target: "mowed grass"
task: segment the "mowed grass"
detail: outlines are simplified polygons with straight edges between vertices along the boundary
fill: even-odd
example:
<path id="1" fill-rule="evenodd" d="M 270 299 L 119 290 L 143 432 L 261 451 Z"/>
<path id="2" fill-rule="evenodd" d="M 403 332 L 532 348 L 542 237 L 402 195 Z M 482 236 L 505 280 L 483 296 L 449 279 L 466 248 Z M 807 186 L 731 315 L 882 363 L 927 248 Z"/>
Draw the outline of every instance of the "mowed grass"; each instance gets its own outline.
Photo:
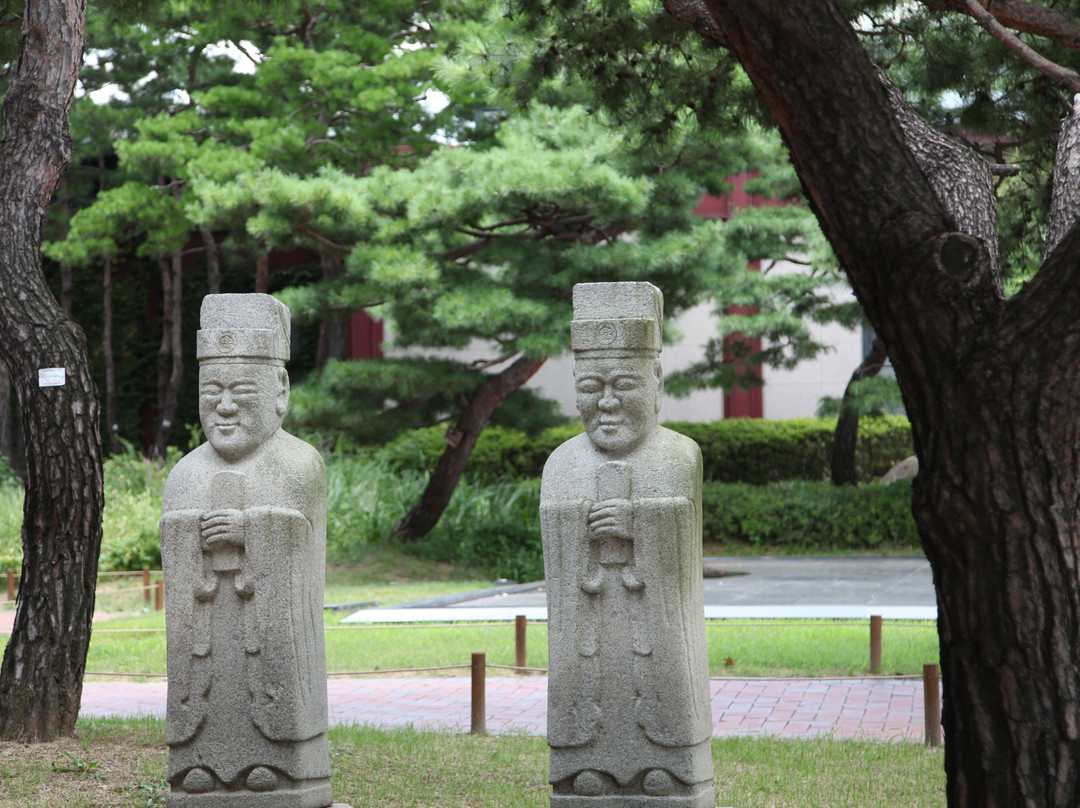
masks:
<path id="1" fill-rule="evenodd" d="M 544 738 L 516 735 L 486 737 L 405 729 L 384 731 L 367 727 L 341 726 L 330 728 L 332 783 L 335 800 L 360 808 L 547 808 L 547 747 Z M 730 738 L 713 740 L 715 804 L 751 808 L 936 808 L 945 806 L 942 752 L 914 744 L 830 740 L 785 741 L 768 738 Z M 30 747 L 14 744 L 0 745 L 0 808 L 113 808 L 163 805 L 166 752 L 163 721 L 152 719 L 98 719 L 78 722 L 76 737 Z"/>
<path id="2" fill-rule="evenodd" d="M 818 677 L 863 675 L 869 671 L 869 622 L 809 620 L 732 620 L 707 622 L 707 643 L 712 676 Z M 333 674 L 468 666 L 473 653 L 485 653 L 489 665 L 513 665 L 515 661 L 515 632 L 513 622 L 496 625 L 459 624 L 431 626 L 414 624 L 369 626 L 339 622 L 352 611 L 325 611 L 328 670 Z M 123 615 L 95 623 L 86 669 L 93 674 L 165 674 L 164 613 L 153 611 L 154 598 L 145 603 L 141 574 L 130 576 L 102 576 L 98 581 L 97 612 Z M 413 558 L 389 548 L 378 548 L 366 554 L 362 563 L 329 566 L 327 570 L 326 602 L 388 605 L 488 587 L 492 582 L 468 567 Z M 939 660 L 936 628 L 931 622 L 885 621 L 883 628 L 883 674 L 920 675 L 923 664 Z M 547 668 L 547 631 L 545 623 L 530 623 L 527 628 L 526 665 L 531 668 Z M 445 675 L 465 675 L 461 667 Z M 0 649 L 6 644 L 7 635 L 0 635 Z"/>

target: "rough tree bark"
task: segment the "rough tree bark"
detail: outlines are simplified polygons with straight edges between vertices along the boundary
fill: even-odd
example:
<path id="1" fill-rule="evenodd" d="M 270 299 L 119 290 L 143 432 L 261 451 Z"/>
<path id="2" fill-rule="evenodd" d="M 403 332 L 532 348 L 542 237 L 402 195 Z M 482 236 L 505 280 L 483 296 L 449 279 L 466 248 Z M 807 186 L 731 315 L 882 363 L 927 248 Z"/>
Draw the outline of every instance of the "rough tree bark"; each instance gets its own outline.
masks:
<path id="1" fill-rule="evenodd" d="M 123 448 L 119 435 L 119 427 L 117 417 L 117 407 L 115 373 L 115 358 L 113 334 L 114 317 L 113 312 L 113 258 L 106 256 L 104 260 L 103 283 L 103 350 L 106 378 L 106 420 L 111 451 L 115 454 L 121 453 Z"/>
<path id="2" fill-rule="evenodd" d="M 174 252 L 169 258 L 159 254 L 158 260 L 162 283 L 162 337 L 157 356 L 158 384 L 158 426 L 155 437 L 155 453 L 160 457 L 164 456 L 175 422 L 183 373 L 182 320 L 182 259 L 179 252 Z"/>
<path id="3" fill-rule="evenodd" d="M 834 485 L 857 485 L 856 462 L 856 452 L 860 414 L 850 403 L 854 385 L 859 381 L 876 376 L 882 368 L 887 359 L 887 353 L 880 339 L 874 338 L 870 351 L 853 373 L 844 391 L 831 453 L 831 478 Z"/>
<path id="4" fill-rule="evenodd" d="M 320 321 L 316 357 L 316 368 L 322 370 L 330 358 L 342 360 L 347 359 L 348 349 L 348 323 L 345 316 L 338 314 L 325 314 Z M 323 282 L 329 282 L 340 276 L 342 267 L 340 256 L 321 250 L 319 254 Z"/>
<path id="5" fill-rule="evenodd" d="M 391 540 L 402 542 L 416 541 L 427 535 L 434 527 L 445 510 L 483 429 L 497 406 L 532 377 L 547 359 L 521 356 L 502 372 L 487 376 L 474 396 L 464 407 L 451 433 L 454 437 L 441 456 L 420 499 L 391 532 Z"/>
<path id="6" fill-rule="evenodd" d="M 103 503 L 98 401 L 82 331 L 65 318 L 42 273 L 40 255 L 43 215 L 72 153 L 66 124 L 84 46 L 84 0 L 28 0 L 24 17 L 22 53 L 3 101 L 0 147 L 0 349 L 16 390 L 26 444 L 26 495 L 24 508 L 22 581 L 14 627 L 0 669 L 0 739 L 40 740 L 72 731 L 78 712 L 93 609 Z M 39 387 L 41 368 L 65 368 L 65 385 Z"/>
<path id="7" fill-rule="evenodd" d="M 4 362 L 0 358 L 0 454 L 13 464 L 12 417 L 11 396 L 11 386 L 10 377 Z"/>
<path id="8" fill-rule="evenodd" d="M 220 293 L 220 260 L 218 247 L 216 239 L 212 232 L 205 225 L 200 225 L 198 229 L 206 250 L 207 280 L 208 294 L 215 295 Z"/>
<path id="9" fill-rule="evenodd" d="M 934 139 L 886 85 L 832 0 L 703 0 L 786 139 L 807 195 L 870 320 L 887 345 L 905 401 L 921 469 L 914 485 L 913 510 L 937 589 L 945 706 L 947 794 L 951 808 L 1073 808 L 1080 803 L 1080 424 L 1074 412 L 1080 380 L 1080 236 L 1075 206 L 1058 226 L 1037 276 L 1016 297 L 1003 301 L 998 273 L 992 193 L 977 159 L 941 159 L 953 146 Z"/>

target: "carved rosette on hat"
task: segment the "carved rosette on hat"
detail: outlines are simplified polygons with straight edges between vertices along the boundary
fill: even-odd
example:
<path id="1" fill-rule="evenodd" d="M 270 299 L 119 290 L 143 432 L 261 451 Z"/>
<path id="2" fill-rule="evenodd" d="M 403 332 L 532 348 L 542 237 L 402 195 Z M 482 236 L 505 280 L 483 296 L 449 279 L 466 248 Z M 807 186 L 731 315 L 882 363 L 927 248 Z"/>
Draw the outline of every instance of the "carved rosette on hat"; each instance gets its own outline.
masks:
<path id="1" fill-rule="evenodd" d="M 701 557 L 701 453 L 694 441 L 657 425 L 663 383 L 660 367 L 662 294 L 649 283 L 600 283 L 576 285 L 571 329 L 577 402 L 586 431 L 553 451 L 544 469 L 540 508 L 548 598 L 549 652 L 548 733 L 552 808 L 615 808 L 619 806 L 712 807 L 711 711 L 705 639 Z"/>
<path id="2" fill-rule="evenodd" d="M 288 399 L 289 309 L 267 294 L 209 295 L 203 302 L 196 352 L 200 363 L 199 415 L 208 441 L 182 459 L 167 478 L 160 529 L 166 592 L 168 694 L 166 728 L 169 750 L 167 807 L 178 808 L 321 808 L 332 804 L 327 736 L 327 689 L 322 617 L 325 559 L 326 481 L 324 464 L 317 450 L 280 429 Z"/>

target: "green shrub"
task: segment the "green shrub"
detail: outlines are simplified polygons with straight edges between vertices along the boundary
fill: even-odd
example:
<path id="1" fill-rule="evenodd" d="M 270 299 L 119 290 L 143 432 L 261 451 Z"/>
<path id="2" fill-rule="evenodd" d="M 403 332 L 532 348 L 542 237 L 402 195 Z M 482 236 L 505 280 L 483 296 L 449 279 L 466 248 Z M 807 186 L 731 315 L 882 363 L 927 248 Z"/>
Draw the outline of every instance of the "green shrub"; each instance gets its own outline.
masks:
<path id="1" fill-rule="evenodd" d="M 789 480 L 821 480 L 829 478 L 830 457 L 836 420 L 827 418 L 805 418 L 788 420 L 734 419 L 706 423 L 670 422 L 665 425 L 694 439 L 702 448 L 705 480 L 759 484 Z M 547 458 L 556 447 L 583 430 L 579 423 L 545 429 L 533 438 L 518 430 L 502 427 L 488 427 L 481 435 L 465 472 L 468 480 L 489 483 L 502 478 L 539 477 Z M 877 479 L 899 461 L 913 454 L 909 421 L 904 416 L 883 416 L 861 418 L 856 453 L 856 471 L 861 483 Z M 375 456 L 394 470 L 432 472 L 445 447 L 443 426 L 408 431 L 377 451 Z"/>
<path id="2" fill-rule="evenodd" d="M 0 488 L 19 484 L 20 481 L 14 469 L 5 455 L 0 454 Z"/>
<path id="3" fill-rule="evenodd" d="M 506 480 L 483 486 L 464 479 L 456 489 L 445 512 L 429 536 L 416 543 L 403 546 L 409 553 L 432 559 L 460 562 L 483 568 L 494 577 L 528 580 L 544 577 L 538 518 L 539 480 Z M 420 472 L 394 470 L 364 457 L 331 456 L 328 460 L 328 502 L 327 555 L 332 561 L 348 561 L 385 540 L 399 520 L 419 499 L 428 477 Z"/>
<path id="4" fill-rule="evenodd" d="M 177 449 L 170 446 L 164 458 L 154 459 L 143 457 L 131 444 L 126 444 L 121 454 L 108 457 L 103 466 L 105 501 L 102 544 L 98 567 L 100 571 L 138 570 L 144 567 L 161 569 L 161 560 L 158 524 L 161 515 L 162 497 L 165 481 L 170 471 L 183 454 Z"/>
<path id="5" fill-rule="evenodd" d="M 147 567 L 157 570 L 161 569 L 161 552 L 158 525 L 161 514 L 161 490 L 145 490 L 138 493 L 110 488 L 106 493 L 106 505 L 103 518 L 103 537 L 98 567 L 99 571 L 122 571 L 137 570 Z"/>
<path id="6" fill-rule="evenodd" d="M 532 438 L 522 431 L 506 427 L 490 426 L 484 429 L 470 457 L 465 473 L 466 481 L 488 483 L 507 478 L 514 479 L 540 476 L 543 466 L 551 452 L 565 441 L 582 431 L 580 424 L 569 424 L 547 428 Z M 374 459 L 395 471 L 432 472 L 446 447 L 444 437 L 447 427 L 435 426 L 406 432 L 375 452 Z"/>
<path id="7" fill-rule="evenodd" d="M 825 552 L 873 548 L 883 544 L 919 551 L 919 543 L 911 509 L 911 486 L 908 480 L 887 486 L 874 482 L 860 487 L 849 486 L 837 487 L 828 482 L 792 482 L 758 486 L 743 484 L 707 483 L 703 489 L 704 542 L 747 544 L 759 550 L 792 550 L 799 552 L 818 550 Z"/>
<path id="8" fill-rule="evenodd" d="M 735 483 L 763 484 L 788 480 L 818 481 L 829 478 L 830 459 L 836 420 L 827 418 L 801 418 L 788 420 L 732 419 L 706 423 L 670 422 L 666 426 L 693 438 L 702 449 L 705 480 Z M 910 425 L 905 417 L 886 415 L 860 419 L 856 456 L 856 472 L 861 483 L 877 479 L 899 461 L 913 454 Z"/>
<path id="9" fill-rule="evenodd" d="M 9 570 L 20 572 L 22 559 L 21 527 L 23 519 L 23 488 L 17 483 L 0 484 L 0 571 L 5 573 Z"/>
<path id="10" fill-rule="evenodd" d="M 543 557 L 539 521 L 540 482 L 536 479 L 505 481 L 482 487 L 466 483 L 456 491 L 450 506 L 431 534 L 409 551 L 434 560 L 460 562 L 483 569 L 493 577 L 521 581 L 539 580 L 544 577 Z"/>
<path id="11" fill-rule="evenodd" d="M 415 471 L 395 472 L 365 456 L 347 455 L 332 455 L 327 458 L 328 507 L 327 522 L 327 557 L 335 561 L 345 561 L 356 557 L 372 546 L 385 540 L 393 528 L 420 496 L 426 483 L 424 475 Z"/>

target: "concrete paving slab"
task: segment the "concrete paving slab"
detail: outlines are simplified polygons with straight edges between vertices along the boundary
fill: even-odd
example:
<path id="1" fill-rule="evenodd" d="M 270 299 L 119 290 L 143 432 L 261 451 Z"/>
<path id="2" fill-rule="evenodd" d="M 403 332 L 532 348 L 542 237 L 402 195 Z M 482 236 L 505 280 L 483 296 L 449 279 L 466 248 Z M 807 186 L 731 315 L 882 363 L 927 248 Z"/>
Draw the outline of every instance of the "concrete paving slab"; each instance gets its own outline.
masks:
<path id="1" fill-rule="evenodd" d="M 864 619 L 876 614 L 886 619 L 935 620 L 937 615 L 936 600 L 929 563 L 922 557 L 707 557 L 706 568 L 723 571 L 723 576 L 704 579 L 705 616 L 709 619 L 792 619 L 811 618 L 834 619 Z M 543 580 L 535 583 L 504 586 L 384 608 L 361 610 L 342 621 L 352 623 L 492 621 L 512 620 L 519 613 L 531 620 L 546 620 L 546 590 Z"/>

